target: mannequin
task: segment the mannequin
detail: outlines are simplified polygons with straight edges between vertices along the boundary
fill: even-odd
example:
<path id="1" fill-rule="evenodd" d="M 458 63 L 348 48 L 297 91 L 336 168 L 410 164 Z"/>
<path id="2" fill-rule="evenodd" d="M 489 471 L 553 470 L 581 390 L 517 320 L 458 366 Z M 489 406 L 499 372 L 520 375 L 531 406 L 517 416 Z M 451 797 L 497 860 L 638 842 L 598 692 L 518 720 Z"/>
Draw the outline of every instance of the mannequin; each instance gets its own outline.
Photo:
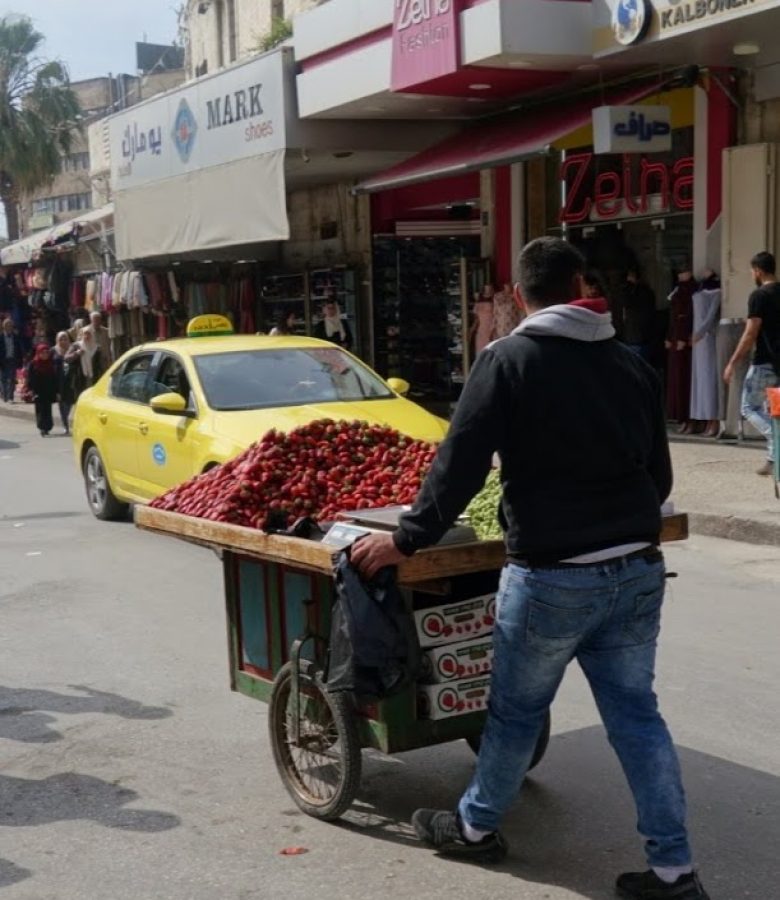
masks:
<path id="1" fill-rule="evenodd" d="M 486 283 L 481 292 L 475 295 L 474 314 L 475 319 L 471 329 L 470 337 L 474 339 L 475 357 L 490 343 L 493 338 L 495 326 L 494 315 L 494 299 L 495 291 L 492 285 Z"/>
<path id="2" fill-rule="evenodd" d="M 670 306 L 669 327 L 665 344 L 667 351 L 667 411 L 669 418 L 678 423 L 678 431 L 683 434 L 691 433 L 692 429 L 690 409 L 691 389 L 691 343 L 693 327 L 693 308 L 692 299 L 697 287 L 691 270 L 685 270 L 678 274 L 677 285 L 669 296 Z"/>
<path id="3" fill-rule="evenodd" d="M 703 279 L 693 296 L 692 369 L 690 414 L 692 420 L 702 421 L 706 423 L 703 434 L 708 437 L 716 437 L 719 430 L 718 374 L 716 342 L 716 334 L 721 302 L 720 281 L 714 271 L 709 269 L 704 272 Z"/>
<path id="4" fill-rule="evenodd" d="M 515 300 L 513 287 L 510 283 L 505 282 L 501 291 L 494 296 L 494 339 L 507 336 L 519 325 L 522 319 L 522 313 Z"/>

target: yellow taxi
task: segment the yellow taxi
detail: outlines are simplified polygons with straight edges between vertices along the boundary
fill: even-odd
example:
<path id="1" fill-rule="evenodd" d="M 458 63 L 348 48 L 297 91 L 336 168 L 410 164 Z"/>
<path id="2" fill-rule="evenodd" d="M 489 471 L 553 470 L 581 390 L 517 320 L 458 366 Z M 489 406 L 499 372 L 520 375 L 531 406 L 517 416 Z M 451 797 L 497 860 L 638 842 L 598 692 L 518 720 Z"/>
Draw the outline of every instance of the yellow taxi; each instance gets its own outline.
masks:
<path id="1" fill-rule="evenodd" d="M 354 356 L 325 341 L 300 337 L 235 336 L 227 318 L 205 315 L 190 322 L 188 337 L 138 346 L 115 363 L 95 385 L 80 396 L 75 411 L 73 432 L 76 461 L 84 477 L 88 503 L 95 516 L 103 520 L 124 516 L 130 503 L 146 503 L 170 488 L 241 453 L 272 428 L 287 431 L 319 418 L 363 420 L 392 427 L 414 438 L 438 442 L 446 433 L 447 423 L 404 398 L 410 386 L 400 379 L 383 380 Z"/>

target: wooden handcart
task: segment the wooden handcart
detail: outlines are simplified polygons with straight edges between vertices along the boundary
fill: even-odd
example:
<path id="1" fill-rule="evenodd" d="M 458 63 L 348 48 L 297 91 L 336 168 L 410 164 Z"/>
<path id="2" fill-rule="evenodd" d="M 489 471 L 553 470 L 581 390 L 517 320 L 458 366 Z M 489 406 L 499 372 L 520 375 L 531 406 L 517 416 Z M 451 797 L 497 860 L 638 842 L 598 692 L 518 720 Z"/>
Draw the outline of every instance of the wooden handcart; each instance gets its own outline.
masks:
<path id="1" fill-rule="evenodd" d="M 224 576 L 231 689 L 269 703 L 269 730 L 275 761 L 283 782 L 298 806 L 309 815 L 326 820 L 337 819 L 350 806 L 359 787 L 363 747 L 391 754 L 464 738 L 476 751 L 485 718 L 484 710 L 438 719 L 420 717 L 415 685 L 392 697 L 361 707 L 345 694 L 329 693 L 324 686 L 331 608 L 334 598 L 333 570 L 338 553 L 324 543 L 268 534 L 139 506 L 134 514 L 137 527 L 211 548 L 222 558 Z M 411 610 L 495 592 L 506 555 L 502 541 L 489 541 L 439 547 L 418 553 L 398 566 L 398 580 Z M 686 515 L 673 515 L 664 519 L 663 541 L 685 540 L 689 531 Z M 549 715 L 535 752 L 534 766 L 543 758 L 549 738 Z"/>

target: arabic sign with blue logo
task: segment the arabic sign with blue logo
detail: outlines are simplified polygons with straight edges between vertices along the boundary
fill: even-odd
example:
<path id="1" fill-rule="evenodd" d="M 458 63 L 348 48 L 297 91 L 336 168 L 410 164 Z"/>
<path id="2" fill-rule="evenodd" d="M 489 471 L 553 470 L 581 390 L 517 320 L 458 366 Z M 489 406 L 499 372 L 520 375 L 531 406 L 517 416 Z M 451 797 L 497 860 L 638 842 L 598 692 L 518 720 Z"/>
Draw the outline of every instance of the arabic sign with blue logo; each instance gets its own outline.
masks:
<path id="1" fill-rule="evenodd" d="M 593 110 L 594 151 L 598 154 L 609 153 L 641 153 L 670 152 L 672 148 L 672 134 L 671 109 L 667 106 L 655 106 L 637 105 L 635 106 L 603 106 Z"/>
<path id="2" fill-rule="evenodd" d="M 132 107 L 108 119 L 112 188 L 118 192 L 177 177 L 186 173 L 221 167 L 226 164 L 282 151 L 286 145 L 286 125 L 288 113 L 289 71 L 286 53 L 279 52 L 253 58 L 211 77 L 198 79 L 175 90 Z"/>
<path id="3" fill-rule="evenodd" d="M 155 463 L 159 466 L 164 466 L 167 461 L 167 456 L 166 451 L 163 445 L 157 442 L 152 449 L 152 456 Z"/>
<path id="4" fill-rule="evenodd" d="M 193 113 L 186 99 L 182 98 L 174 121 L 173 132 L 173 141 L 182 162 L 186 164 L 189 160 L 196 140 L 198 125 Z"/>

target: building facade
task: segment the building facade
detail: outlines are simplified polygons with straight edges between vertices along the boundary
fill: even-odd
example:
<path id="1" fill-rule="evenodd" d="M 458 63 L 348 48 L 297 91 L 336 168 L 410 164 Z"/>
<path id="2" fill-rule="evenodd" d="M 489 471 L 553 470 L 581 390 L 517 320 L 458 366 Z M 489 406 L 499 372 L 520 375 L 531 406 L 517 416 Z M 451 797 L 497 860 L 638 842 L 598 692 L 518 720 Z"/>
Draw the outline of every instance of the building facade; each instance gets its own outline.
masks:
<path id="1" fill-rule="evenodd" d="M 81 110 L 82 130 L 73 133 L 70 152 L 62 157 L 60 170 L 48 185 L 22 196 L 20 207 L 20 230 L 23 237 L 58 225 L 74 218 L 85 211 L 102 206 L 110 201 L 110 191 L 107 179 L 92 179 L 92 158 L 90 143 L 90 130 L 94 124 L 112 114 L 177 86 L 184 81 L 184 70 L 159 66 L 153 71 L 136 75 L 107 76 L 75 82 L 71 86 L 77 96 Z"/>
<path id="2" fill-rule="evenodd" d="M 265 49 L 264 42 L 271 33 L 276 23 L 289 22 L 300 13 L 327 2 L 327 0 L 188 0 L 183 18 L 183 27 L 187 52 L 187 69 L 189 78 L 199 77 L 216 71 L 239 60 Z"/>

